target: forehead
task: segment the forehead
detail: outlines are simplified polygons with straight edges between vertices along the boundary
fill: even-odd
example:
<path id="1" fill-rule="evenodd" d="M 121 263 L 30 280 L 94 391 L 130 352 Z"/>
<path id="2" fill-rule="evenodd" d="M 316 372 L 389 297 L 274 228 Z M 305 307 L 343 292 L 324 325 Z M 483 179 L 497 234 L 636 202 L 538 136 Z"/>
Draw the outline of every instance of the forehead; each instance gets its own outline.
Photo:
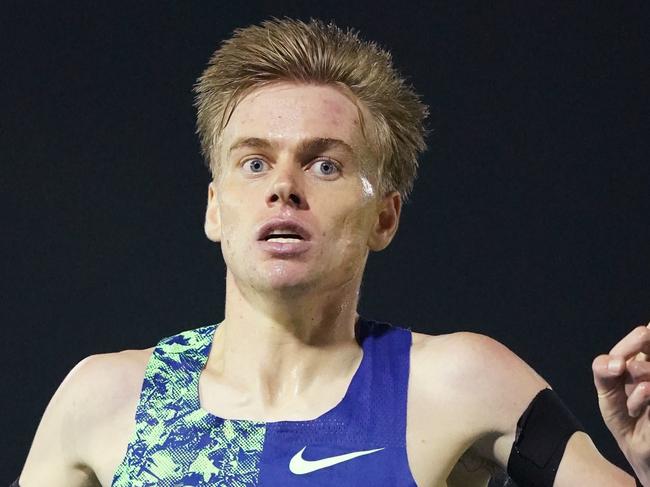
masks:
<path id="1" fill-rule="evenodd" d="M 344 93 L 342 89 L 329 85 L 316 85 L 281 82 L 259 88 L 245 96 L 237 105 L 223 133 L 224 146 L 228 145 L 226 141 L 241 137 L 257 137 L 290 143 L 313 137 L 340 139 L 352 145 L 359 145 L 361 134 L 359 112 L 360 108 L 355 102 L 352 94 Z"/>

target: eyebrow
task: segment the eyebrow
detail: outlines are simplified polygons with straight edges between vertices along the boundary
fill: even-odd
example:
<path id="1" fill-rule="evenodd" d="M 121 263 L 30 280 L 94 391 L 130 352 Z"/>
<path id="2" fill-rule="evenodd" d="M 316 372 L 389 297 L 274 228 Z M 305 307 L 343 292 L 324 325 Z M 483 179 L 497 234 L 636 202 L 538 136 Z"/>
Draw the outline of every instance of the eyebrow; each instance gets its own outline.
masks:
<path id="1" fill-rule="evenodd" d="M 324 152 L 333 149 L 341 149 L 354 157 L 355 152 L 349 144 L 339 139 L 327 138 L 313 138 L 301 141 L 298 148 L 299 153 L 304 154 L 315 154 Z M 243 148 L 272 149 L 274 145 L 266 139 L 253 137 L 244 137 L 235 141 L 230 147 L 228 151 L 228 156 L 234 151 Z"/>

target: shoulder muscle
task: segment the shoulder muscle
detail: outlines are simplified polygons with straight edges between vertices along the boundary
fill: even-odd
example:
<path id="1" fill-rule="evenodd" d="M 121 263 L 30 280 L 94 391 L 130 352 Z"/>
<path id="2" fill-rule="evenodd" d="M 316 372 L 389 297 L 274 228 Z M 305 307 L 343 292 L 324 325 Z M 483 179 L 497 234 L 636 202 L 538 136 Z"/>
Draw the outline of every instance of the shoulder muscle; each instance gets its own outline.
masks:
<path id="1" fill-rule="evenodd" d="M 51 399 L 41 419 L 20 477 L 21 487 L 29 487 L 35 485 L 67 486 L 85 486 L 97 484 L 94 473 L 88 465 L 87 448 L 96 427 L 103 422 L 108 421 L 126 404 L 137 400 L 144 373 L 146 360 L 142 350 L 128 350 L 123 352 L 94 355 L 84 358 L 66 376 Z"/>
<path id="2" fill-rule="evenodd" d="M 484 335 L 466 332 L 461 332 L 437 337 L 414 334 L 414 346 L 417 350 L 421 378 L 428 372 L 436 370 L 436 376 L 464 416 L 467 426 L 473 430 L 478 440 L 474 447 L 479 455 L 505 466 L 513 443 L 518 419 L 538 392 L 548 386 L 547 382 L 513 352 L 497 341 Z"/>

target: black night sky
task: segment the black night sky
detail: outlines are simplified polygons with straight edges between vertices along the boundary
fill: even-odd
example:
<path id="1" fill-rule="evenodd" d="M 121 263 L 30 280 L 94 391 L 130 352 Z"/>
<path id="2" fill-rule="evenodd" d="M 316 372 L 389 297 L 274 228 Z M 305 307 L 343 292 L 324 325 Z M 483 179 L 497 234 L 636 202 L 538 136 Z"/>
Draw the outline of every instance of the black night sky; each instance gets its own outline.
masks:
<path id="1" fill-rule="evenodd" d="M 2 219 L 3 407 L 0 476 L 8 483 L 18 476 L 45 405 L 69 370 L 86 355 L 154 345 L 161 337 L 222 320 L 225 281 L 220 249 L 205 238 L 202 226 L 209 179 L 195 134 L 192 86 L 213 51 L 233 30 L 275 16 L 330 19 L 391 50 L 396 64 L 431 108 L 429 146 L 396 239 L 386 251 L 371 256 L 362 290 L 361 314 L 433 334 L 464 330 L 487 334 L 507 345 L 546 378 L 581 420 L 605 456 L 624 467 L 624 460 L 599 415 L 591 375 L 591 359 L 606 351 L 635 326 L 650 321 L 650 179 L 641 131 L 641 72 L 640 9 L 633 3 L 512 2 L 512 6 L 475 6 L 462 2 L 318 2 L 318 6 L 299 6 L 299 2 L 6 2 L 0 8 L 0 144 Z"/>

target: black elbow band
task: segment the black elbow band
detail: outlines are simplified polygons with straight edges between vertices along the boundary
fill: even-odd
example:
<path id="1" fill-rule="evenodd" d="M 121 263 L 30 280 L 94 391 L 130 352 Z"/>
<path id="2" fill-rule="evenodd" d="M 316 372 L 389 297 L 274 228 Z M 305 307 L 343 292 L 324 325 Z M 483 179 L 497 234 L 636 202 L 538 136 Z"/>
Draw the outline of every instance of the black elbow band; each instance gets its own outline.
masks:
<path id="1" fill-rule="evenodd" d="M 534 487 L 552 487 L 557 471 L 568 441 L 575 431 L 584 431 L 583 427 L 554 391 L 550 389 L 543 389 L 533 400 L 517 422 L 516 437 L 512 447 L 507 467 L 508 474 L 518 485 Z"/>

